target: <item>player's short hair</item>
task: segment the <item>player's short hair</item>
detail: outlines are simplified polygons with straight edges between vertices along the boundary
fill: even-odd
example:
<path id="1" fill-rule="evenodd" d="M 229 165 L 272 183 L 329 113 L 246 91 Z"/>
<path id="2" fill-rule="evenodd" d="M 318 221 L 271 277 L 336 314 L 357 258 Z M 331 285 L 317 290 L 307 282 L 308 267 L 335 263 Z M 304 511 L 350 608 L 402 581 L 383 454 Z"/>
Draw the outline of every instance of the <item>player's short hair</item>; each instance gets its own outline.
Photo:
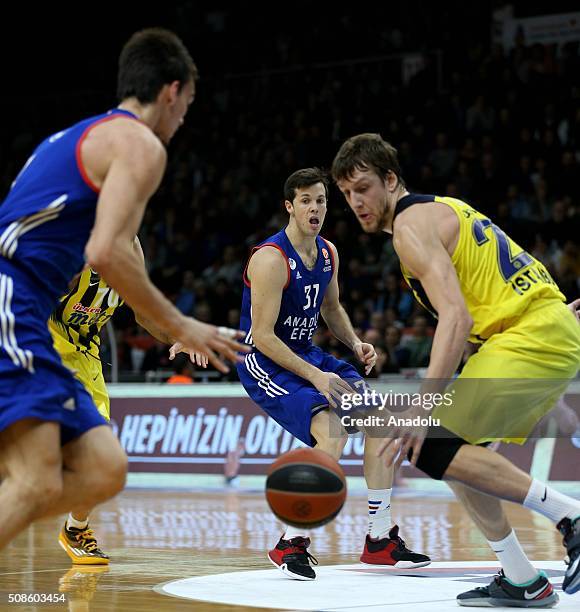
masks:
<path id="1" fill-rule="evenodd" d="M 389 171 L 395 174 L 401 184 L 405 184 L 401 174 L 397 151 L 391 144 L 383 139 L 380 134 L 372 133 L 363 133 L 350 138 L 343 143 L 334 159 L 331 170 L 332 176 L 335 181 L 351 178 L 356 170 L 373 170 L 381 179 L 385 180 Z"/>
<path id="2" fill-rule="evenodd" d="M 171 31 L 160 28 L 150 28 L 135 32 L 124 46 L 120 54 L 117 84 L 117 95 L 119 102 L 134 96 L 142 105 L 154 102 L 163 86 L 176 81 L 180 81 L 180 90 L 187 82 L 198 79 L 198 70 L 183 42 Z"/>
<path id="3" fill-rule="evenodd" d="M 284 187 L 284 199 L 292 202 L 296 194 L 296 189 L 303 189 L 318 183 L 322 183 L 324 187 L 326 198 L 328 198 L 328 189 L 329 181 L 327 173 L 321 169 L 316 167 L 312 167 L 298 170 L 289 176 L 285 182 Z"/>

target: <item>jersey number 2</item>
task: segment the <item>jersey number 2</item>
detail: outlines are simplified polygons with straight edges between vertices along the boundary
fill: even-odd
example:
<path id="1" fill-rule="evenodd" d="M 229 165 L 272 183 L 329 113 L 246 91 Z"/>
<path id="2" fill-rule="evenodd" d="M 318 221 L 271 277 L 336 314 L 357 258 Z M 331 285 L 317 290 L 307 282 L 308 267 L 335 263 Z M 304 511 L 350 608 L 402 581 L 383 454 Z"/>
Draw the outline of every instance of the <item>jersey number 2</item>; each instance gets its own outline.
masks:
<path id="1" fill-rule="evenodd" d="M 474 237 L 478 246 L 481 246 L 490 240 L 485 231 L 490 227 L 496 239 L 498 266 L 502 277 L 507 282 L 518 272 L 533 262 L 532 258 L 527 252 L 523 251 L 514 257 L 512 253 L 509 240 L 507 236 L 499 227 L 492 223 L 490 219 L 485 218 L 483 219 L 474 219 L 472 228 Z"/>

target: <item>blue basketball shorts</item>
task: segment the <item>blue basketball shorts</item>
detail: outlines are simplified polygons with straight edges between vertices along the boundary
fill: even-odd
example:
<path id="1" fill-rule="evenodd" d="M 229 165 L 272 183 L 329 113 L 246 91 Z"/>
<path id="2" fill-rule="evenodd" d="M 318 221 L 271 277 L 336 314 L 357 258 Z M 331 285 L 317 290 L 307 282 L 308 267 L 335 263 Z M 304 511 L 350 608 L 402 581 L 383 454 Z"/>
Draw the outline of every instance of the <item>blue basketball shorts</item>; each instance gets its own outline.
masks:
<path id="1" fill-rule="evenodd" d="M 0 256 L 0 431 L 19 421 L 30 418 L 60 423 L 61 429 L 61 443 L 65 444 L 93 428 L 107 423 L 97 410 L 91 397 L 62 362 L 54 347 L 47 323 L 53 305 L 41 289 L 35 288 L 34 279 Z"/>
<path id="2" fill-rule="evenodd" d="M 237 370 L 241 382 L 251 399 L 255 402 L 274 420 L 295 437 L 310 446 L 314 446 L 315 442 L 310 433 L 311 421 L 314 415 L 328 408 L 328 400 L 317 389 L 304 379 L 282 368 L 256 350 L 246 356 L 243 363 L 237 364 Z M 299 357 L 325 372 L 332 372 L 352 385 L 361 380 L 361 376 L 353 366 L 326 353 L 313 344 L 305 353 L 298 353 Z"/>

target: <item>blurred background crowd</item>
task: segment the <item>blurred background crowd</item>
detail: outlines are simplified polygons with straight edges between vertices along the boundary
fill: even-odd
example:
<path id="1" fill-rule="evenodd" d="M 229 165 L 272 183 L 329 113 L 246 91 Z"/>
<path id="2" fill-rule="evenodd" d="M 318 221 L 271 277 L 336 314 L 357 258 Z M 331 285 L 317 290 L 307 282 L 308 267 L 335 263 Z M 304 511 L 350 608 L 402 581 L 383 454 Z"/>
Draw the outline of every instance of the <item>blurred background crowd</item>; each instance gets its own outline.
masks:
<path id="1" fill-rule="evenodd" d="M 162 186 L 147 210 L 140 236 L 152 281 L 185 313 L 201 320 L 238 327 L 242 284 L 241 276 L 250 248 L 286 224 L 282 190 L 286 177 L 296 169 L 313 165 L 328 168 L 343 139 L 360 132 L 378 132 L 398 149 L 404 177 L 411 191 L 459 197 L 474 205 L 547 266 L 568 298 L 580 296 L 580 43 L 530 44 L 520 31 L 508 45 L 493 34 L 502 3 L 444 3 L 432 6 L 412 0 L 404 8 L 365 7 L 364 12 L 347 16 L 299 3 L 291 10 L 265 9 L 258 19 L 254 11 L 181 1 L 173 10 L 173 23 L 162 23 L 176 30 L 189 46 L 201 72 L 196 101 L 169 152 L 169 166 Z M 403 281 L 389 235 L 365 236 L 338 190 L 332 188 L 323 235 L 335 243 L 341 256 L 340 297 L 361 337 L 377 346 L 379 357 L 375 376 L 427 366 L 434 322 L 414 301 Z M 32 112 L 25 121 L 15 121 L 0 137 L 0 186 L 5 193 L 36 140 L 87 114 L 113 105 L 113 85 L 103 77 L 71 88 L 64 105 L 48 89 L 36 94 L 45 113 Z M 172 369 L 166 348 L 137 327 L 127 308 L 117 314 L 114 324 L 121 379 L 144 379 L 145 373 Z M 338 356 L 349 358 L 349 351 L 320 327 L 314 341 Z M 26 108 L 32 103 L 14 93 L 3 103 Z M 521 4 L 515 17 L 537 14 L 534 3 Z M 111 361 L 105 341 L 103 361 Z"/>

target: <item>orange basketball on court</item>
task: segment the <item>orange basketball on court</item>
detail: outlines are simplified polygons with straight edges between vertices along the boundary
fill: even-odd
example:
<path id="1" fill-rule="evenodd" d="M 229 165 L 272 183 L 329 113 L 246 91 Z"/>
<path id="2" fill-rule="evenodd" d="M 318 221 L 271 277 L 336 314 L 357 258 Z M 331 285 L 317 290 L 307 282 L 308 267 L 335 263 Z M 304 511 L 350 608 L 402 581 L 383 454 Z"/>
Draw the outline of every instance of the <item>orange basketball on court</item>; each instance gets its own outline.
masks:
<path id="1" fill-rule="evenodd" d="M 284 454 L 271 465 L 266 482 L 266 498 L 273 513 L 282 521 L 295 527 L 314 528 L 330 522 L 340 511 L 346 498 L 347 491 L 345 475 L 338 462 L 324 452 L 310 448 L 300 448 Z"/>

